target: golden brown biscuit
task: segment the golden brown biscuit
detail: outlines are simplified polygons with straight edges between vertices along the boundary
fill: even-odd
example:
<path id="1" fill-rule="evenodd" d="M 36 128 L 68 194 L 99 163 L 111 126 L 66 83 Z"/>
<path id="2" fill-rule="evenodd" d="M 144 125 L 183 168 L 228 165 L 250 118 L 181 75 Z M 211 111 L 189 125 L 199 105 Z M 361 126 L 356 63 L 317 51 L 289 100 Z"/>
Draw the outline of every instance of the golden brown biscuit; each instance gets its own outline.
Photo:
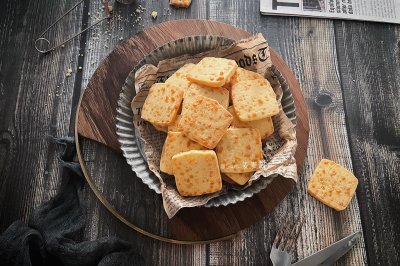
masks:
<path id="1" fill-rule="evenodd" d="M 172 157 L 172 160 L 176 184 L 179 194 L 183 196 L 196 196 L 216 192 L 222 190 L 222 183 L 216 155 L 214 151 L 210 150 L 205 151 L 195 150 L 179 153 Z"/>
<path id="2" fill-rule="evenodd" d="M 308 189 L 309 194 L 328 206 L 338 211 L 342 211 L 347 207 L 354 195 L 358 184 L 357 178 L 350 172 L 339 164 L 329 160 L 323 159 L 318 165 L 313 174 L 309 182 Z"/>
<path id="3" fill-rule="evenodd" d="M 168 84 L 160 83 L 154 83 L 151 87 L 148 95 L 143 105 L 141 114 L 141 118 L 149 122 L 158 126 L 167 126 L 174 121 L 178 111 L 183 98 L 183 92 L 177 88 Z"/>
<path id="4" fill-rule="evenodd" d="M 180 130 L 178 126 L 180 121 L 181 115 L 177 115 L 176 118 L 173 123 L 172 123 L 168 126 L 168 130 L 167 131 L 181 132 L 180 131 Z"/>
<path id="5" fill-rule="evenodd" d="M 209 57 L 205 57 L 188 73 L 187 78 L 192 82 L 200 84 L 211 87 L 221 87 L 230 80 L 231 77 L 234 73 L 237 67 L 237 63 L 233 60 L 222 58 Z"/>
<path id="6" fill-rule="evenodd" d="M 170 5 L 171 5 L 178 8 L 182 7 L 183 8 L 188 8 L 190 6 L 191 2 L 191 0 L 170 0 Z"/>
<path id="7" fill-rule="evenodd" d="M 173 74 L 164 82 L 167 84 L 171 84 L 169 85 L 174 86 L 184 91 L 186 91 L 189 87 L 191 83 L 186 77 L 186 76 L 192 69 L 195 65 L 196 64 L 187 63 L 189 64 L 186 64 L 179 69 Z"/>
<path id="8" fill-rule="evenodd" d="M 168 126 L 159 126 L 155 124 L 152 124 L 155 129 L 159 131 L 167 133 L 168 131 Z"/>
<path id="9" fill-rule="evenodd" d="M 253 176 L 254 172 L 249 172 L 245 173 L 223 173 L 227 176 L 235 183 L 239 185 L 243 185 L 247 183 L 252 176 Z"/>
<path id="10" fill-rule="evenodd" d="M 237 115 L 241 121 L 251 121 L 258 120 L 275 115 L 279 113 L 279 106 L 276 97 L 275 93 L 272 88 L 270 84 L 267 80 L 255 79 L 257 80 L 248 80 L 239 82 L 232 86 L 231 92 L 232 94 L 232 100 L 235 111 Z"/>
<path id="11" fill-rule="evenodd" d="M 233 120 L 231 126 L 231 127 L 242 128 L 254 128 L 259 130 L 261 137 L 261 139 L 264 139 L 268 137 L 273 134 L 274 130 L 273 122 L 271 117 L 263 118 L 263 119 L 245 122 L 240 120 L 239 119 L 236 114 L 233 106 L 229 106 L 228 110 L 232 115 L 233 116 Z"/>
<path id="12" fill-rule="evenodd" d="M 243 68 L 238 67 L 236 70 L 229 83 L 230 85 L 231 86 L 232 86 L 239 82 L 247 80 L 263 79 L 265 78 L 261 75 L 255 72 L 247 70 Z"/>
<path id="13" fill-rule="evenodd" d="M 197 143 L 191 140 L 186 137 L 180 132 L 168 132 L 168 134 L 163 147 L 162 152 L 160 163 L 160 170 L 165 173 L 173 175 L 172 158 L 175 155 L 181 152 L 193 150 L 202 150 L 206 148 Z"/>
<path id="14" fill-rule="evenodd" d="M 184 133 L 189 138 L 210 149 L 212 149 L 217 145 L 232 121 L 232 115 L 216 101 L 200 95 L 192 94 L 189 101 L 184 100 L 179 126 L 180 131 Z"/>
<path id="15" fill-rule="evenodd" d="M 188 97 L 193 93 L 201 95 L 208 98 L 213 99 L 217 101 L 226 109 L 228 108 L 229 104 L 229 91 L 226 89 L 222 87 L 217 87 L 215 88 L 202 85 L 196 83 L 192 83 L 189 87 L 187 91 L 191 93 L 188 93 Z M 188 98 L 185 96 L 184 94 L 184 98 Z"/>
<path id="16" fill-rule="evenodd" d="M 261 138 L 257 129 L 245 128 L 229 128 L 219 143 L 216 148 L 220 169 L 224 173 L 244 173 L 256 171 L 258 170 L 263 156 Z"/>

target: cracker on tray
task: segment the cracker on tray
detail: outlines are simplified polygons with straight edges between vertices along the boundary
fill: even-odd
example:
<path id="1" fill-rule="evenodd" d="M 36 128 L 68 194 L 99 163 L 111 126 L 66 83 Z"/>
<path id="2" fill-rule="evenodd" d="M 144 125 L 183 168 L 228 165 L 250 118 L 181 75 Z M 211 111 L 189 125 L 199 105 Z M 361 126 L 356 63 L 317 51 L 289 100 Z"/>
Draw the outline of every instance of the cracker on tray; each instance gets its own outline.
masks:
<path id="1" fill-rule="evenodd" d="M 231 114 L 215 100 L 196 94 L 191 94 L 189 101 L 184 100 L 181 116 L 178 127 L 187 137 L 212 150 L 219 142 L 229 126 L 233 118 Z"/>
<path id="2" fill-rule="evenodd" d="M 199 63 L 195 65 L 190 73 L 188 73 L 187 77 L 190 81 L 207 86 L 212 87 L 220 87 L 229 82 L 237 67 L 236 61 L 230 59 L 210 57 L 204 57 Z"/>
<path id="3" fill-rule="evenodd" d="M 215 87 L 215 88 L 202 85 L 196 83 L 192 83 L 187 90 L 188 92 L 198 94 L 208 98 L 213 99 L 217 101 L 226 109 L 228 108 L 229 104 L 229 91 L 226 89 L 222 87 Z"/>
<path id="4" fill-rule="evenodd" d="M 228 173 L 244 173 L 256 171 L 258 170 L 263 156 L 261 139 L 260 134 L 257 129 L 245 128 L 229 128 L 217 146 L 216 149 L 221 172 Z"/>
<path id="5" fill-rule="evenodd" d="M 275 93 L 272 88 L 270 84 L 267 80 L 255 79 L 257 80 L 247 80 L 239 82 L 232 86 L 231 92 L 232 94 L 232 100 L 235 111 L 237 115 L 241 121 L 251 121 L 258 120 L 275 115 L 279 113 L 279 106 L 276 97 Z"/>
<path id="6" fill-rule="evenodd" d="M 246 173 L 224 173 L 227 177 L 235 183 L 239 185 L 243 185 L 247 183 L 251 177 L 252 175 L 253 177 L 254 172 L 248 172 Z"/>
<path id="7" fill-rule="evenodd" d="M 200 151 L 202 150 L 193 150 L 190 151 L 179 153 L 173 156 L 172 160 L 176 184 L 179 194 L 183 196 L 196 196 L 216 192 L 222 190 L 222 181 L 215 152 L 212 150 Z"/>
<path id="8" fill-rule="evenodd" d="M 181 152 L 193 150 L 202 150 L 206 148 L 197 143 L 187 138 L 183 133 L 179 132 L 168 132 L 168 134 L 163 147 L 160 162 L 160 170 L 165 173 L 173 175 L 172 158 L 175 155 Z"/>
<path id="9" fill-rule="evenodd" d="M 167 133 L 168 131 L 168 127 L 170 126 L 159 126 L 155 124 L 151 124 L 155 127 L 156 130 Z"/>
<path id="10" fill-rule="evenodd" d="M 245 122 L 240 120 L 237 116 L 236 114 L 233 106 L 229 106 L 228 110 L 232 115 L 233 116 L 233 120 L 231 125 L 232 127 L 241 128 L 254 128 L 259 130 L 261 137 L 261 139 L 264 139 L 268 137 L 273 134 L 274 130 L 273 122 L 271 117 L 263 118 L 263 119 Z"/>
<path id="11" fill-rule="evenodd" d="M 167 126 L 174 121 L 182 101 L 183 97 L 183 91 L 175 87 L 168 84 L 162 83 L 154 83 L 151 87 L 147 97 L 143 105 L 141 114 L 141 118 L 149 122 L 158 126 Z"/>
<path id="12" fill-rule="evenodd" d="M 260 79 L 264 80 L 264 77 L 261 75 L 255 72 L 249 70 L 243 69 L 245 68 L 238 67 L 235 72 L 230 81 L 230 86 L 232 86 L 238 83 L 239 82 L 247 80 L 251 80 Z"/>
<path id="13" fill-rule="evenodd" d="M 195 65 L 196 64 L 188 63 L 183 66 L 179 69 L 166 80 L 165 83 L 178 88 L 184 91 L 186 91 L 189 87 L 191 83 L 186 77 L 188 73 L 192 70 Z"/>
<path id="14" fill-rule="evenodd" d="M 178 126 L 181 118 L 181 115 L 177 115 L 175 119 L 168 127 L 167 131 L 170 131 L 179 132 L 180 130 Z"/>

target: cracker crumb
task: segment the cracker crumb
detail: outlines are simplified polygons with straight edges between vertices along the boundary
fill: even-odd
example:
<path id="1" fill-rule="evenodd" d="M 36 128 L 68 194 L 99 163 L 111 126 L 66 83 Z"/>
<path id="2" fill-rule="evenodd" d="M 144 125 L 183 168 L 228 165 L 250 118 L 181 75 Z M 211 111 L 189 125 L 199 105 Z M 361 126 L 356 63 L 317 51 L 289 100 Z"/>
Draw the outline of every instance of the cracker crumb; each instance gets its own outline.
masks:
<path id="1" fill-rule="evenodd" d="M 66 71 L 66 72 L 65 76 L 68 77 L 72 76 L 72 69 L 70 68 L 69 67 Z"/>
<path id="2" fill-rule="evenodd" d="M 156 11 L 152 11 L 151 14 L 152 18 L 155 19 L 157 18 L 158 12 Z"/>
<path id="3" fill-rule="evenodd" d="M 112 5 L 108 5 L 108 10 L 111 14 L 113 11 L 113 6 Z"/>
<path id="4" fill-rule="evenodd" d="M 172 6 L 174 6 L 176 8 L 188 8 L 191 4 L 191 0 L 170 0 L 169 4 Z"/>
<path id="5" fill-rule="evenodd" d="M 80 70 L 82 70 L 82 67 L 80 66 L 77 68 Z"/>

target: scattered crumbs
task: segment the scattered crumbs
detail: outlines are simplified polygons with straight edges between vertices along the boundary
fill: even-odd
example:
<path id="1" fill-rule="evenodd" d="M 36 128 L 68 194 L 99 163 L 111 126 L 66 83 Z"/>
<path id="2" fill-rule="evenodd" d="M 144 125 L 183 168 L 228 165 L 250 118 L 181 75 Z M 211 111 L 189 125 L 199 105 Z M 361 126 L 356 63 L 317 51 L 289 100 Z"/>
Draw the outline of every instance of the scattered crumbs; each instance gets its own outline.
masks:
<path id="1" fill-rule="evenodd" d="M 61 44 L 61 48 L 64 48 L 65 47 L 64 43 L 62 46 Z"/>
<path id="2" fill-rule="evenodd" d="M 123 37 L 120 37 L 119 39 L 120 41 L 123 40 Z"/>
<path id="3" fill-rule="evenodd" d="M 110 46 L 104 45 L 104 47 L 108 49 L 109 47 Z"/>
<path id="4" fill-rule="evenodd" d="M 91 14 L 89 11 L 87 15 L 90 16 Z"/>
<path id="5" fill-rule="evenodd" d="M 77 68 L 80 70 L 82 70 L 82 67 L 80 66 Z"/>
<path id="6" fill-rule="evenodd" d="M 158 13 L 157 11 L 152 11 L 151 13 L 151 17 L 154 19 L 158 18 L 157 17 Z"/>
<path id="7" fill-rule="evenodd" d="M 69 67 L 66 71 L 66 72 L 65 76 L 68 77 L 72 76 L 72 69 L 70 68 Z"/>
<path id="8" fill-rule="evenodd" d="M 113 6 L 112 5 L 108 5 L 108 10 L 111 14 L 113 11 Z"/>

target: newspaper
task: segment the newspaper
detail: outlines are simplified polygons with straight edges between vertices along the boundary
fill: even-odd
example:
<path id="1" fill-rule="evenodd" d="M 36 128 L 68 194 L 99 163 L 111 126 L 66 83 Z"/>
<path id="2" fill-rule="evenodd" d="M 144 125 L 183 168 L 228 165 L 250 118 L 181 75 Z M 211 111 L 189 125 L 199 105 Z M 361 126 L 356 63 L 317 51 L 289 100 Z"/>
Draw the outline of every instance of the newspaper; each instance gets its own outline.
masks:
<path id="1" fill-rule="evenodd" d="M 339 19 L 359 20 L 366 21 L 382 22 L 400 24 L 400 0 L 260 0 L 260 13 L 267 15 L 300 16 L 309 17 L 315 17 Z"/>

